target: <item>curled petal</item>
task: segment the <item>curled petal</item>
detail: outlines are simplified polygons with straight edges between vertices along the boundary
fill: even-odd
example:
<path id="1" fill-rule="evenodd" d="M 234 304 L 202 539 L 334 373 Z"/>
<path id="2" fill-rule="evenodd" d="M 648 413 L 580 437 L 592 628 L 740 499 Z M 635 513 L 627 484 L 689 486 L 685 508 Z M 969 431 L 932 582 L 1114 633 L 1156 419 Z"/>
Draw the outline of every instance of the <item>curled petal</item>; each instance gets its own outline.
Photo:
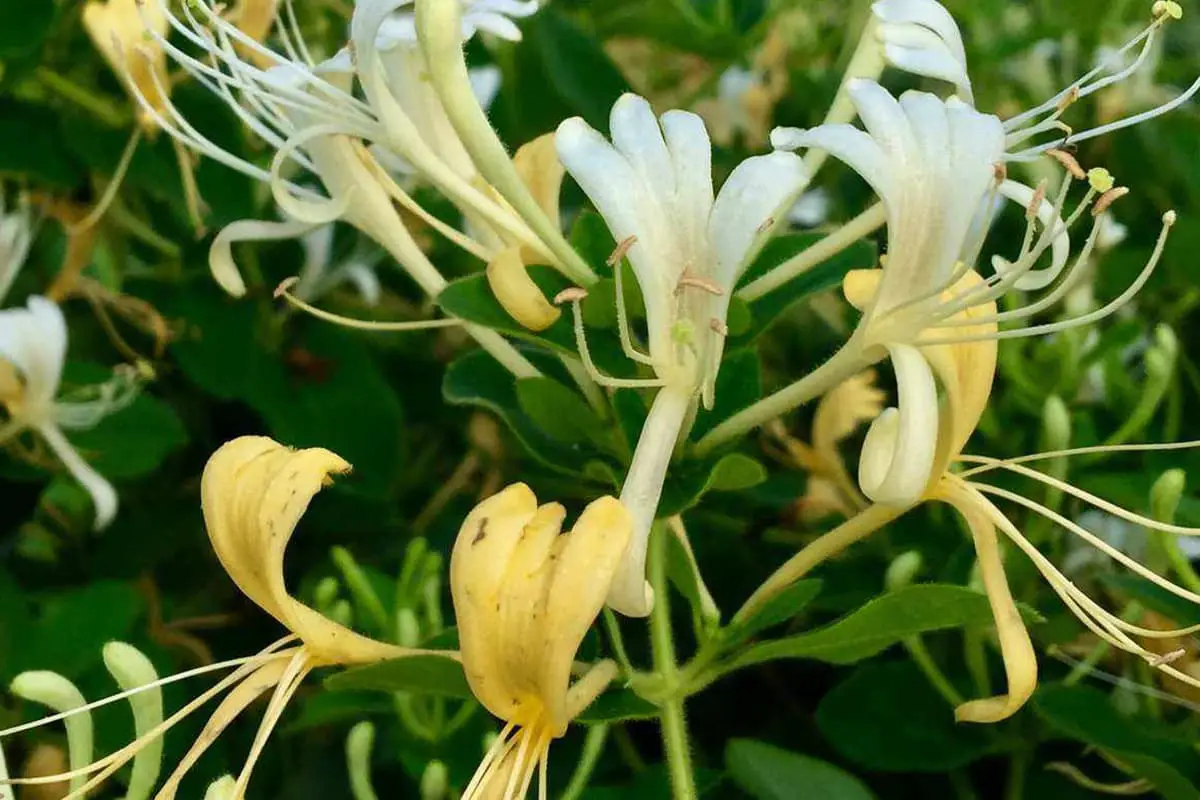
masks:
<path id="1" fill-rule="evenodd" d="M 1061 274 L 1069 259 L 1071 250 L 1069 233 L 1061 218 L 1056 214 L 1054 204 L 1043 196 L 1036 210 L 1036 214 L 1044 229 L 1059 231 L 1051 243 L 1051 264 L 1043 269 L 1026 271 L 1014 284 L 1017 289 L 1028 291 L 1040 290 L 1051 284 Z M 1000 194 L 1024 208 L 1028 208 L 1035 200 L 1035 191 L 1029 187 L 1011 180 L 1006 180 L 998 188 Z M 1012 263 L 996 255 L 993 259 L 993 266 L 999 274 L 1004 275 L 1012 271 Z"/>
<path id="2" fill-rule="evenodd" d="M 245 284 L 233 256 L 232 247 L 234 243 L 257 241 L 270 241 L 295 238 L 310 232 L 316 227 L 310 223 L 294 220 L 280 222 L 253 220 L 243 220 L 229 224 L 219 232 L 210 246 L 209 257 L 210 269 L 214 278 L 223 290 L 235 297 L 243 297 L 246 292 Z"/>
<path id="3" fill-rule="evenodd" d="M 899 407 L 886 409 L 871 425 L 863 445 L 859 467 L 859 482 L 864 494 L 877 503 L 895 506 L 908 506 L 919 501 L 931 477 L 938 437 L 937 389 L 929 364 L 917 348 L 907 345 L 888 345 L 898 385 Z"/>
<path id="4" fill-rule="evenodd" d="M 501 251 L 487 266 L 486 274 L 489 285 L 500 304 L 511 317 L 530 330 L 541 331 L 550 327 L 561 315 L 561 311 L 546 299 L 541 290 L 530 277 L 522 260 L 519 246 L 512 246 Z"/>
<path id="5" fill-rule="evenodd" d="M 107 527 L 115 517 L 118 509 L 118 498 L 115 490 L 111 484 L 83 459 L 75 448 L 56 425 L 44 424 L 36 429 L 70 473 L 84 488 L 91 495 L 95 516 L 95 529 L 101 530 Z"/>
<path id="6" fill-rule="evenodd" d="M 369 639 L 333 622 L 289 595 L 284 583 L 283 558 L 290 537 L 315 494 L 336 475 L 350 471 L 350 465 L 334 453 L 320 448 L 293 450 L 265 437 L 241 437 L 222 446 L 208 461 L 201 481 L 202 507 L 209 536 L 219 560 L 238 587 L 260 607 L 300 637 L 318 664 L 344 664 L 365 663 L 408 655 L 409 651 Z"/>

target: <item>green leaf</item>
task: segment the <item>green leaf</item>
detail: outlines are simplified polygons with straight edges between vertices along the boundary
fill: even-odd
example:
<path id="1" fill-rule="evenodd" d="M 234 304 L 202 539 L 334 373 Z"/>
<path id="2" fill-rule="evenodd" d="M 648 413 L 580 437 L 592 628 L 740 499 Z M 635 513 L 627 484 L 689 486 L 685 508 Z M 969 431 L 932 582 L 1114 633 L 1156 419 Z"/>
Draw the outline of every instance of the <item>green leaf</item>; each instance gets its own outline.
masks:
<path id="1" fill-rule="evenodd" d="M 56 4 L 47 0 L 28 2 L 24 0 L 0 0 L 0 59 L 12 59 L 27 55 L 40 48 L 51 28 L 55 18 Z"/>
<path id="2" fill-rule="evenodd" d="M 129 478 L 141 476 L 156 470 L 170 453 L 186 444 L 188 438 L 185 427 L 171 406 L 148 394 L 140 394 L 129 406 L 105 418 L 92 429 L 69 432 L 70 439 L 100 473 L 109 478 Z"/>
<path id="3" fill-rule="evenodd" d="M 63 188 L 72 188 L 78 185 L 84 172 L 75 162 L 58 135 L 57 119 L 54 114 L 41 107 L 0 101 L 0 175 L 13 175 Z M 51 3 L 38 1 L 34 6 L 49 7 Z M 0 31 L 5 23 L 0 20 Z"/>
<path id="4" fill-rule="evenodd" d="M 1168 764 L 1150 756 L 1134 753 L 1125 753 L 1115 752 L 1114 756 L 1120 761 L 1126 764 L 1138 775 L 1147 780 L 1157 788 L 1165 800 L 1200 800 L 1200 790 L 1192 780 Z"/>
<path id="5" fill-rule="evenodd" d="M 474 351 L 459 358 L 447 369 L 443 383 L 443 396 L 450 404 L 482 407 L 498 415 L 530 455 L 543 465 L 560 473 L 577 475 L 593 450 L 576 444 L 568 445 L 547 434 L 541 420 L 531 419 L 522 408 L 518 395 L 518 381 L 488 354 L 482 351 Z"/>
<path id="6" fill-rule="evenodd" d="M 374 692 L 364 692 L 341 691 L 320 693 L 308 698 L 301 707 L 299 715 L 285 726 L 280 733 L 290 735 L 322 727 L 361 721 L 369 716 L 390 714 L 394 711 L 391 699 Z"/>
<path id="7" fill-rule="evenodd" d="M 871 770 L 936 773 L 960 768 L 988 754 L 993 749 L 991 733 L 984 727 L 957 724 L 951 708 L 911 661 L 866 664 L 827 694 L 818 707 L 816 721 L 821 732 L 840 755 Z"/>
<path id="8" fill-rule="evenodd" d="M 741 453 L 730 453 L 716 460 L 686 461 L 672 467 L 663 490 L 657 517 L 663 518 L 675 515 L 697 505 L 709 491 L 738 491 L 753 487 L 766 479 L 766 469 L 754 459 Z"/>
<path id="9" fill-rule="evenodd" d="M 1187 735 L 1179 733 L 1151 718 L 1123 715 L 1116 710 L 1106 694 L 1092 687 L 1057 684 L 1042 684 L 1033 698 L 1033 706 L 1037 714 L 1056 732 L 1070 738 L 1114 753 L 1135 754 L 1160 763 L 1164 770 L 1151 765 L 1144 777 L 1156 782 L 1156 777 L 1173 784 L 1171 773 L 1181 772 L 1191 775 L 1200 775 L 1200 762 Z"/>
<path id="10" fill-rule="evenodd" d="M 653 535 L 663 535 L 667 537 L 666 554 L 667 572 L 670 580 L 687 601 L 704 632 L 707 633 L 720 624 L 720 612 L 704 581 L 690 544 L 673 525 L 666 524 L 655 531 Z"/>
<path id="11" fill-rule="evenodd" d="M 43 669 L 55 671 L 70 679 L 76 679 L 90 668 L 100 663 L 102 647 L 109 641 L 127 638 L 140 614 L 141 598 L 132 584 L 100 580 L 52 597 L 46 601 L 42 615 L 36 624 L 37 634 L 21 644 L 19 660 L 22 669 Z"/>
<path id="12" fill-rule="evenodd" d="M 658 716 L 658 708 L 629 689 L 623 688 L 611 689 L 600 696 L 577 717 L 575 721 L 585 724 L 651 719 Z"/>
<path id="13" fill-rule="evenodd" d="M 991 624 L 992 615 L 986 596 L 973 590 L 953 585 L 926 584 L 909 586 L 874 599 L 856 611 L 820 630 L 754 646 L 735 660 L 738 667 L 780 659 L 795 658 L 814 659 L 836 664 L 854 663 L 870 657 L 908 637 L 932 631 Z"/>
<path id="14" fill-rule="evenodd" d="M 326 678 L 323 685 L 331 691 L 372 691 L 393 692 L 402 691 L 423 694 L 467 699 L 473 697 L 461 664 L 452 658 L 432 655 L 416 655 L 349 669 Z"/>
<path id="15" fill-rule="evenodd" d="M 821 760 L 788 751 L 766 743 L 748 739 L 734 739 L 726 746 L 725 757 L 726 766 L 735 783 L 758 800 L 794 800 L 799 797 L 819 798 L 823 800 L 873 800 L 874 796 L 866 786 L 855 777 L 840 768 Z"/>
<path id="16" fill-rule="evenodd" d="M 723 637 L 729 647 L 734 646 L 748 640 L 763 631 L 792 618 L 804 610 L 819 593 L 823 582 L 816 579 L 799 580 L 771 599 L 746 619 L 732 624 L 723 631 Z"/>
<path id="17" fill-rule="evenodd" d="M 751 343 L 762 334 L 783 314 L 796 303 L 810 295 L 837 285 L 849 270 L 860 268 L 869 268 L 877 263 L 876 249 L 871 242 L 860 241 L 781 286 L 748 304 L 753 318 L 752 324 L 744 334 L 730 338 L 729 347 L 734 348 Z M 778 236 L 770 241 L 742 278 L 740 285 L 746 285 L 822 240 L 824 236 L 819 234 L 801 233 Z"/>
<path id="18" fill-rule="evenodd" d="M 605 426 L 596 413 L 577 393 L 551 378 L 540 377 L 517 380 L 516 385 L 517 396 L 520 408 L 532 420 L 536 422 L 547 436 L 563 444 L 576 444 L 588 441 L 602 447 L 609 445 L 602 436 Z"/>
<path id="19" fill-rule="evenodd" d="M 574 112 L 583 116 L 590 124 L 599 129 L 606 129 L 610 110 L 615 102 L 629 87 L 621 73 L 608 57 L 597 39 L 578 27 L 554 6 L 541 9 L 529 22 L 527 29 L 527 46 L 533 49 L 540 57 L 549 88 L 562 98 Z"/>

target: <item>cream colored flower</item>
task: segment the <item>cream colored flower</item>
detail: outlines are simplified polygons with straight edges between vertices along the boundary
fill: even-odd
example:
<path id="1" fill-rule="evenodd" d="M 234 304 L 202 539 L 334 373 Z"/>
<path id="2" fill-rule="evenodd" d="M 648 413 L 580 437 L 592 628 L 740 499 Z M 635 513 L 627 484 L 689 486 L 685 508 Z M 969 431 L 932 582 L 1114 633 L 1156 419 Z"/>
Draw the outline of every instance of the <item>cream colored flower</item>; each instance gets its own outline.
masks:
<path id="1" fill-rule="evenodd" d="M 89 0 L 84 6 L 82 23 L 94 45 L 117 75 L 127 82 L 131 93 L 142 98 L 155 111 L 161 111 L 167 104 L 167 88 L 166 55 L 162 47 L 154 41 L 153 36 L 164 37 L 169 29 L 167 15 L 157 3 L 140 0 Z M 147 129 L 158 128 L 153 113 L 147 109 L 140 117 L 140 124 Z"/>
<path id="2" fill-rule="evenodd" d="M 545 797 L 550 742 L 564 735 L 568 726 L 604 689 L 617 673 L 616 664 L 607 660 L 594 664 L 572 684 L 573 664 L 583 639 L 602 607 L 631 532 L 631 517 L 618 500 L 606 496 L 586 507 L 569 533 L 560 533 L 567 512 L 557 503 L 541 505 L 525 484 L 514 484 L 477 506 L 465 520 L 456 539 L 450 563 L 450 578 L 464 667 L 474 694 L 489 711 L 506 722 L 503 732 L 482 761 L 462 800 L 523 798 L 536 773 L 540 774 L 540 796 Z"/>

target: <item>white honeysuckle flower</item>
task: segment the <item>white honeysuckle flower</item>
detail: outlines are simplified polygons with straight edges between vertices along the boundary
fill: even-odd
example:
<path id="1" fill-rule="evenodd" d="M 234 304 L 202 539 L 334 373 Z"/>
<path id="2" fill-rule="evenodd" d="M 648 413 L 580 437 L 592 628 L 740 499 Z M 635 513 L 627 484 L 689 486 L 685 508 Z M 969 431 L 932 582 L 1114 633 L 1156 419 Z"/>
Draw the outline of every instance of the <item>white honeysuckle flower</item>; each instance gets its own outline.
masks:
<path id="1" fill-rule="evenodd" d="M 539 8 L 539 0 L 460 0 L 463 6 L 462 19 L 462 37 L 465 42 L 479 32 L 490 34 L 509 41 L 521 41 L 522 33 L 513 20 L 532 16 Z M 393 10 L 385 20 L 379 33 L 393 40 L 404 39 L 415 45 L 417 41 L 414 12 L 408 9 L 414 5 L 414 0 L 389 0 Z"/>
<path id="2" fill-rule="evenodd" d="M 382 288 L 375 269 L 382 258 L 382 251 L 362 242 L 344 259 L 334 263 L 333 245 L 334 225 L 327 225 L 305 234 L 301 239 L 305 260 L 291 291 L 296 297 L 310 303 L 343 284 L 350 283 L 356 288 L 363 301 L 370 306 L 377 305 L 382 295 Z"/>
<path id="3" fill-rule="evenodd" d="M 956 86 L 960 99 L 973 104 L 973 95 L 962 37 L 957 25 L 950 13 L 936 0 L 880 0 L 872 5 L 872 12 L 877 22 L 876 34 L 882 46 L 886 61 L 892 66 L 914 74 L 946 81 Z"/>
<path id="4" fill-rule="evenodd" d="M 1086 130 L 1075 131 L 1060 120 L 1068 109 L 1080 99 L 1137 75 L 1140 80 L 1146 70 L 1153 72 L 1158 32 L 1166 23 L 1182 18 L 1182 7 L 1173 0 L 1156 0 L 1151 7 L 1152 21 L 1145 29 L 1119 48 L 1110 48 L 1096 67 L 1043 103 L 1003 122 L 1009 161 L 1030 161 L 1051 150 L 1059 149 L 1149 120 L 1178 108 L 1200 91 L 1200 77 L 1176 97 L 1148 110 Z M 914 74 L 937 78 L 953 83 L 961 100 L 973 103 L 962 36 L 953 18 L 938 0 L 880 0 L 872 6 L 887 61 L 894 66 Z M 1016 149 L 1036 137 L 1044 141 Z"/>
<path id="5" fill-rule="evenodd" d="M 2 303 L 13 282 L 24 265 L 33 242 L 36 225 L 33 212 L 28 197 L 23 195 L 19 198 L 15 208 L 10 210 L 6 207 L 2 192 L 0 195 L 0 303 Z"/>
<path id="6" fill-rule="evenodd" d="M 705 389 L 709 401 L 723 347 L 725 320 L 732 292 L 746 267 L 749 256 L 781 210 L 804 186 L 807 174 L 799 157 L 781 152 L 747 159 L 734 170 L 714 199 L 711 171 L 711 145 L 702 119 L 694 113 L 672 110 L 657 118 L 646 99 L 627 93 L 613 106 L 610 122 L 612 143 L 580 118 L 568 119 L 557 128 L 556 145 L 563 164 L 603 216 L 615 240 L 622 244 L 638 281 L 646 307 L 649 356 L 633 356 L 653 368 L 661 384 Z"/>
<path id="7" fill-rule="evenodd" d="M 851 81 L 847 91 L 866 129 L 836 123 L 809 130 L 777 129 L 771 138 L 778 148 L 810 147 L 826 151 L 858 172 L 879 195 L 886 214 L 888 245 L 882 270 L 850 272 L 843 287 L 849 301 L 864 311 L 851 346 L 892 360 L 897 378 L 899 407 L 884 412 L 868 432 L 860 462 L 860 482 L 866 495 L 877 502 L 900 505 L 914 502 L 929 480 L 940 426 L 935 375 L 928 358 L 928 345 L 1039 335 L 1095 322 L 1120 309 L 1138 292 L 1158 263 L 1174 213 L 1167 214 L 1154 254 L 1128 289 L 1108 304 L 1074 317 L 1043 324 L 1025 322 L 1061 301 L 1082 275 L 1105 225 L 1097 218 L 1072 265 L 1069 229 L 1095 201 L 1098 213 L 1123 193 L 1103 169 L 1087 173 L 1087 194 L 1070 216 L 1063 213 L 1068 193 L 1083 171 L 1067 154 L 1053 154 L 1068 170 L 1061 189 L 1048 198 L 1045 187 L 1035 190 L 1007 179 L 1004 167 L 1006 136 L 1003 123 L 954 97 L 944 100 L 923 92 L 906 92 L 898 100 L 874 81 Z M 996 196 L 1016 201 L 1026 210 L 1027 232 L 1016 260 L 993 256 L 993 276 L 964 286 L 961 279 L 975 269 L 988 232 Z M 1050 288 L 1036 299 L 999 313 L 991 305 L 1006 294 Z M 981 333 L 978 326 L 1002 324 L 1006 329 Z"/>
<path id="8" fill-rule="evenodd" d="M 82 430 L 93 427 L 106 416 L 128 405 L 137 395 L 137 379 L 126 372 L 117 373 L 112 382 L 88 389 L 79 399 L 59 398 L 60 383 L 67 347 L 67 327 L 61 311 L 55 303 L 41 296 L 32 296 L 25 307 L 0 311 L 0 399 L 10 415 L 0 430 L 0 441 L 28 430 L 33 431 L 41 437 L 72 475 L 90 494 L 94 505 L 96 529 L 105 528 L 116 515 L 118 499 L 113 486 L 85 461 L 63 433 L 62 428 Z"/>
<path id="9" fill-rule="evenodd" d="M 710 408 L 727 330 L 725 321 L 732 293 L 757 246 L 806 183 L 807 173 L 800 158 L 781 152 L 750 158 L 738 166 L 715 196 L 711 172 L 711 143 L 702 119 L 693 113 L 673 110 L 657 118 L 646 99 L 627 93 L 613 106 L 610 122 L 611 142 L 578 117 L 560 124 L 555 143 L 563 164 L 602 215 L 619 247 L 614 256 L 619 334 L 627 357 L 654 370 L 654 379 L 616 379 L 599 374 L 588 353 L 581 309 L 582 289 L 566 294 L 573 302 L 576 336 L 585 366 L 597 381 L 608 387 L 661 387 L 640 437 L 620 498 L 634 519 L 633 534 L 611 588 L 608 604 L 621 613 L 642 617 L 650 612 L 654 597 L 644 578 L 647 544 L 669 463 L 684 422 L 699 397 Z M 640 288 L 646 310 L 648 353 L 638 350 L 625 313 L 620 278 L 620 257 L 627 255 Z"/>

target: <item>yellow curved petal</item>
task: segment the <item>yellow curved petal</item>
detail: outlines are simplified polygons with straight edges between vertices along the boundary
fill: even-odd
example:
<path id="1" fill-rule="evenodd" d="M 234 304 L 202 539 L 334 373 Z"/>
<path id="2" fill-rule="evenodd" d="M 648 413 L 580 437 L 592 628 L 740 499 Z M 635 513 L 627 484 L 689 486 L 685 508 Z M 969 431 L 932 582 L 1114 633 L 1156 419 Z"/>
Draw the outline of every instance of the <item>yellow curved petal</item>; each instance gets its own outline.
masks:
<path id="1" fill-rule="evenodd" d="M 533 331 L 543 331 L 555 323 L 562 312 L 546 299 L 541 290 L 531 278 L 526 270 L 521 248 L 514 245 L 501 250 L 487 266 L 486 276 L 493 293 L 501 305 L 509 315 L 523 326 Z"/>
<path id="2" fill-rule="evenodd" d="M 525 484 L 514 484 L 480 504 L 463 522 L 451 556 L 450 575 L 464 669 L 476 697 L 496 716 L 523 726 L 550 723 L 554 736 L 561 736 L 570 720 L 567 700 L 572 666 L 580 644 L 602 607 L 632 530 L 632 520 L 622 503 L 609 496 L 590 503 L 569 533 L 560 535 L 566 511 L 556 502 L 538 506 L 536 498 Z"/>
<path id="3" fill-rule="evenodd" d="M 315 494 L 332 480 L 329 476 L 350 471 L 350 465 L 334 453 L 320 448 L 293 450 L 265 437 L 241 437 L 222 446 L 208 461 L 201 482 L 202 506 L 209 537 L 220 562 L 237 586 L 260 607 L 300 637 L 318 665 L 367 663 L 412 654 L 409 650 L 374 641 L 328 619 L 289 595 L 284 582 L 283 563 L 286 547 L 298 523 Z"/>
<path id="4" fill-rule="evenodd" d="M 474 694 L 491 713 L 505 720 L 516 713 L 521 700 L 508 693 L 503 665 L 499 658 L 506 640 L 499 625 L 498 598 L 502 590 L 510 558 L 527 524 L 537 514 L 537 499 L 527 485 L 519 483 L 510 486 L 479 504 L 464 520 L 452 551 L 450 563 L 450 585 L 459 635 L 464 670 Z"/>
<path id="5" fill-rule="evenodd" d="M 994 618 L 1008 685 L 1007 694 L 969 701 L 955 709 L 956 720 L 965 722 L 992 723 L 1006 719 L 1022 708 L 1036 690 L 1038 670 L 1035 650 L 1007 582 L 995 524 L 989 516 L 989 510 L 976 495 L 957 480 L 948 478 L 942 481 L 935 493 L 935 498 L 952 505 L 963 517 L 971 531 L 981 574 Z"/>
<path id="6" fill-rule="evenodd" d="M 555 736 L 562 736 L 572 715 L 567 692 L 573 661 L 583 640 L 602 608 L 632 532 L 633 521 L 626 507 L 614 497 L 602 497 L 589 504 L 568 534 L 555 540 L 552 554 L 553 568 L 545 589 L 543 632 L 543 645 L 546 656 L 542 676 L 543 700 Z"/>
<path id="7" fill-rule="evenodd" d="M 556 226 L 560 224 L 559 198 L 565 169 L 559 160 L 555 144 L 555 134 L 551 132 L 538 137 L 522 146 L 513 157 L 514 168 L 541 208 Z"/>
<path id="8" fill-rule="evenodd" d="M 165 52 L 149 35 L 148 30 L 165 37 L 169 25 L 166 15 L 159 3 L 139 0 L 90 0 L 84 7 L 82 18 L 83 26 L 96 47 L 116 75 L 131 84 L 131 89 L 139 93 L 156 109 L 164 108 L 166 101 L 157 86 L 168 86 Z M 141 115 L 142 127 L 152 128 L 156 125 L 148 115 Z"/>

